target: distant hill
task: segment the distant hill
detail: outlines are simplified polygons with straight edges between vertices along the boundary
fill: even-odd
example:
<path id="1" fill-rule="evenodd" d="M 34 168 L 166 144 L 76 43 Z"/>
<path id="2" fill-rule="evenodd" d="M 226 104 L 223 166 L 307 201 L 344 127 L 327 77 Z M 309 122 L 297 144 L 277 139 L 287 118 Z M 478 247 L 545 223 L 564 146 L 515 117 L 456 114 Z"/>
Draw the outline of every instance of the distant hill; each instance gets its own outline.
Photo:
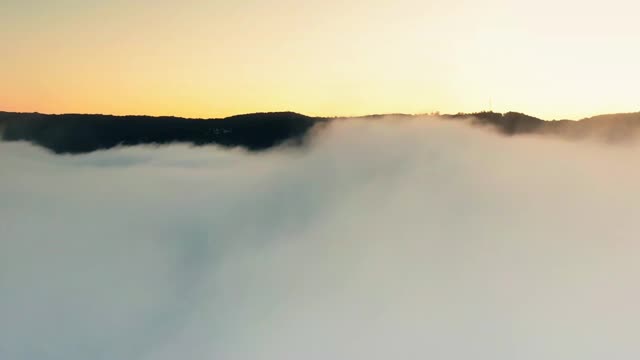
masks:
<path id="1" fill-rule="evenodd" d="M 120 116 L 81 114 L 49 115 L 33 113 L 0 112 L 0 130 L 4 141 L 28 141 L 58 153 L 83 153 L 120 146 L 129 146 L 147 144 L 189 143 L 197 146 L 214 144 L 227 147 L 241 147 L 253 151 L 265 150 L 281 144 L 302 145 L 312 127 L 345 118 L 326 118 L 310 117 L 291 112 L 261 113 L 234 116 L 222 119 L 190 119 L 174 117 Z M 595 138 L 610 142 L 622 142 L 634 139 L 640 128 L 640 113 L 602 115 L 577 121 L 564 120 L 556 121 L 547 121 L 516 112 L 504 113 L 483 112 L 470 114 L 441 115 L 440 118 L 456 121 L 465 120 L 476 126 L 491 127 L 506 135 L 534 134 L 558 136 L 570 139 Z M 372 115 L 360 118 L 375 121 L 386 115 Z M 397 118 L 413 118 L 413 115 L 393 114 Z"/>
<path id="2" fill-rule="evenodd" d="M 499 132 L 508 135 L 531 134 L 552 135 L 574 140 L 588 138 L 596 139 L 611 142 L 623 142 L 635 139 L 640 129 L 640 112 L 632 113 L 602 115 L 577 121 L 568 120 L 546 121 L 524 114 L 513 112 L 503 114 L 490 112 L 471 114 L 443 115 L 449 118 L 466 118 L 471 117 L 472 124 L 496 127 Z"/>
<path id="3" fill-rule="evenodd" d="M 46 148 L 56 153 L 82 153 L 119 146 L 129 146 L 145 144 L 165 144 L 181 142 L 196 145 L 215 144 L 228 147 L 242 147 L 254 151 L 264 150 L 283 143 L 300 144 L 311 127 L 324 120 L 289 112 L 277 113 L 262 113 L 235 116 L 223 119 L 213 119 L 205 120 L 170 117 L 87 115 L 76 114 L 54 115 L 0 112 L 0 125 L 2 129 L 2 138 L 6 141 L 28 141 Z"/>

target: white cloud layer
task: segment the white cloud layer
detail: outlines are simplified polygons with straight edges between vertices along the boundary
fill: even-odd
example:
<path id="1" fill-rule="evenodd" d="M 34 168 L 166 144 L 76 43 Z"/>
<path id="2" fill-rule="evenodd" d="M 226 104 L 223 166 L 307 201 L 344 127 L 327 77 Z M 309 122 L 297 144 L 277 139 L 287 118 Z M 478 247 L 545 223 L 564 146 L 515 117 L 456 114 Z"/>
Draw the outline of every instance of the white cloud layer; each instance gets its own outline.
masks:
<path id="1" fill-rule="evenodd" d="M 305 150 L 279 149 L 257 155 L 241 151 L 181 146 L 124 148 L 78 156 L 57 156 L 23 143 L 0 143 L 0 359 L 128 360 L 435 359 L 539 360 L 636 359 L 640 357 L 639 212 L 639 148 L 568 142 L 530 137 L 507 138 L 448 122 L 336 121 Z"/>

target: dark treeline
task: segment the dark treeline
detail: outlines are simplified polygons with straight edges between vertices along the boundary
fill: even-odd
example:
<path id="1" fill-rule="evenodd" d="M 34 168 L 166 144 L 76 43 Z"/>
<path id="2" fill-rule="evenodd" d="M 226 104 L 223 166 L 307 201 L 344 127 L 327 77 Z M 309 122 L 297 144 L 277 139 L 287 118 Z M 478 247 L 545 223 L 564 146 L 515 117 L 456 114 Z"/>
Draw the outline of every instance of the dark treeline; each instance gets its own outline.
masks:
<path id="1" fill-rule="evenodd" d="M 546 121 L 520 113 L 510 112 L 503 114 L 491 112 L 472 113 L 472 123 L 478 125 L 487 125 L 492 126 L 505 135 L 532 134 L 554 135 L 569 139 L 575 139 L 592 138 L 609 142 L 623 142 L 633 140 L 640 129 L 640 112 L 602 115 L 577 121 L 568 120 Z M 470 116 L 465 114 L 444 115 L 449 118 L 465 118 Z"/>
<path id="2" fill-rule="evenodd" d="M 5 141 L 28 141 L 58 153 L 83 153 L 120 146 L 131 146 L 145 144 L 189 143 L 197 146 L 214 144 L 227 147 L 240 147 L 253 151 L 265 150 L 281 144 L 302 145 L 313 126 L 331 121 L 338 121 L 343 118 L 315 118 L 289 112 L 240 115 L 222 119 L 189 119 L 174 117 L 118 116 L 82 114 L 50 115 L 34 113 L 20 113 L 0 112 L 0 131 Z M 555 135 L 573 139 L 594 137 L 613 142 L 632 139 L 640 127 L 640 113 L 604 115 L 578 121 L 546 121 L 520 113 L 511 112 L 507 113 L 482 112 L 471 114 L 441 115 L 442 119 L 459 120 L 468 119 L 474 125 L 493 127 L 505 135 L 534 134 Z M 373 115 L 362 118 L 374 121 L 384 115 Z M 411 115 L 391 115 L 398 118 L 411 118 Z"/>
<path id="3" fill-rule="evenodd" d="M 253 151 L 264 150 L 283 143 L 301 144 L 310 128 L 322 120 L 293 113 L 263 113 L 237 116 L 221 119 L 200 120 L 170 117 L 87 115 L 73 114 L 53 115 L 0 112 L 0 127 L 2 127 L 3 139 L 7 141 L 28 141 L 46 148 L 57 153 L 82 153 L 119 146 L 131 146 L 145 144 L 189 143 L 195 145 L 204 145 L 215 144 L 228 147 L 242 147 Z"/>

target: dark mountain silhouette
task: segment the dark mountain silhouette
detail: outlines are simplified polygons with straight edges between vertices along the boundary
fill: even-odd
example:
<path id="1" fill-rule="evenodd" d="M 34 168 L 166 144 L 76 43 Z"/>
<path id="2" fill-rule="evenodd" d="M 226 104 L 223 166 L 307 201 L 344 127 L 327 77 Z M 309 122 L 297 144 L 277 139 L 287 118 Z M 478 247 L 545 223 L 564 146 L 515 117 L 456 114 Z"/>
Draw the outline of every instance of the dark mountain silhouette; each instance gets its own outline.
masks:
<path id="1" fill-rule="evenodd" d="M 500 132 L 507 135 L 530 134 L 552 135 L 574 140 L 588 138 L 603 140 L 609 142 L 625 142 L 635 139 L 640 129 L 640 112 L 602 115 L 577 121 L 565 120 L 546 121 L 520 113 L 510 112 L 504 114 L 489 112 L 471 114 L 472 124 L 493 126 Z M 455 115 L 444 115 L 444 117 L 455 118 L 469 118 L 468 114 L 459 114 Z"/>
<path id="2" fill-rule="evenodd" d="M 190 119 L 174 117 L 120 116 L 81 114 L 49 115 L 34 113 L 22 113 L 0 112 L 0 131 L 4 141 L 28 141 L 46 148 L 56 153 L 83 153 L 120 146 L 129 146 L 147 144 L 189 143 L 197 146 L 214 144 L 227 147 L 240 147 L 253 151 L 265 150 L 281 144 L 302 145 L 313 127 L 332 121 L 339 121 L 345 118 L 326 118 L 310 117 L 291 112 L 246 114 L 220 119 Z M 569 139 L 595 138 L 611 142 L 621 142 L 633 139 L 640 128 L 640 113 L 603 115 L 577 121 L 564 120 L 556 121 L 546 121 L 520 113 L 510 112 L 504 114 L 492 112 L 482 112 L 470 114 L 440 115 L 440 118 L 455 121 L 467 121 L 476 126 L 491 127 L 506 135 L 534 134 L 560 136 Z M 371 121 L 389 116 L 396 118 L 411 118 L 415 115 L 394 114 L 390 115 L 374 115 L 361 117 Z"/>
<path id="3" fill-rule="evenodd" d="M 87 115 L 74 114 L 60 115 L 53 115 L 0 112 L 0 124 L 3 140 L 10 141 L 25 140 L 44 147 L 56 153 L 82 153 L 119 146 L 129 146 L 145 144 L 166 144 L 179 142 L 197 145 L 215 144 L 228 147 L 242 147 L 253 151 L 264 150 L 283 143 L 301 144 L 310 128 L 323 120 L 288 112 L 282 113 L 262 113 L 235 116 L 223 119 L 215 119 L 205 120 L 170 117 Z"/>

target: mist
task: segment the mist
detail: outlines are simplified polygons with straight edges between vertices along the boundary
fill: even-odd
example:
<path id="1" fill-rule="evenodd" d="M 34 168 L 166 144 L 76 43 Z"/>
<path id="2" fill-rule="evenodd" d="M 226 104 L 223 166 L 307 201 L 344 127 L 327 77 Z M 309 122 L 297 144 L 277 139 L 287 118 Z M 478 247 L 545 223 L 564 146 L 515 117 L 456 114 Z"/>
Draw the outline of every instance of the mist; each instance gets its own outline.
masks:
<path id="1" fill-rule="evenodd" d="M 508 137 L 455 122 L 389 119 L 334 121 L 314 134 L 305 148 L 280 147 L 260 153 L 214 147 L 193 147 L 186 145 L 125 147 L 79 155 L 56 155 L 24 142 L 0 142 L 0 358 L 16 360 L 63 359 L 167 360 L 172 359 L 259 360 L 302 359 L 559 359 L 637 359 L 640 355 L 637 335 L 640 330 L 639 237 L 640 170 L 636 167 L 640 148 L 634 144 L 612 146 L 590 141 L 575 142 L 532 136 Z"/>

